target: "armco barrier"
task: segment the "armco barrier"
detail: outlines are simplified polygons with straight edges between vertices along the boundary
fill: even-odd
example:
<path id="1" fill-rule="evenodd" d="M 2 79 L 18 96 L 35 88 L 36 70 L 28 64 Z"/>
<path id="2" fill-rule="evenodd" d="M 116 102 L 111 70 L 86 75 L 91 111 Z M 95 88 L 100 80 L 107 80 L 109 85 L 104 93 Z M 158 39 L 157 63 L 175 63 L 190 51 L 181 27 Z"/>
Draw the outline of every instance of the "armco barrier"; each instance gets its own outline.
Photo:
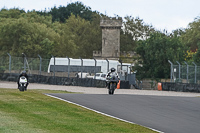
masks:
<path id="1" fill-rule="evenodd" d="M 61 85 L 71 85 L 76 86 L 93 87 L 99 87 L 103 88 L 106 87 L 106 82 L 102 80 L 97 80 L 89 78 L 73 78 L 61 77 L 45 76 L 39 75 L 35 75 L 31 74 L 33 75 L 29 75 L 29 82 L 32 83 L 40 83 L 44 84 Z M 10 81 L 17 82 L 17 81 L 19 74 L 0 73 L 0 80 L 5 81 Z"/>
<path id="2" fill-rule="evenodd" d="M 200 85 L 198 84 L 184 83 L 177 83 L 165 82 L 161 82 L 162 86 L 162 90 L 165 91 L 170 91 L 185 92 L 198 92 L 199 94 L 200 90 Z"/>
<path id="3" fill-rule="evenodd" d="M 120 83 L 120 89 L 130 89 L 129 81 L 125 81 L 121 80 Z"/>
<path id="4" fill-rule="evenodd" d="M 45 76 L 39 75 L 35 75 L 31 74 L 33 75 L 29 75 L 29 79 L 30 83 L 40 83 L 45 84 L 64 85 L 80 86 L 89 87 L 98 87 L 105 88 L 106 86 L 106 82 L 102 80 L 98 80 L 87 78 L 79 79 L 81 78 L 75 78 L 59 77 Z M 199 84 L 183 83 L 177 83 L 165 82 L 161 82 L 162 90 L 163 91 L 171 91 L 190 92 L 196 92 L 200 93 L 200 86 Z M 17 82 L 18 76 L 19 74 L 14 73 L 8 74 L 10 73 L 0 73 L 0 80 L 6 81 L 10 81 Z M 121 89 L 130 89 L 129 81 L 123 81 L 122 79 L 120 86 Z"/>

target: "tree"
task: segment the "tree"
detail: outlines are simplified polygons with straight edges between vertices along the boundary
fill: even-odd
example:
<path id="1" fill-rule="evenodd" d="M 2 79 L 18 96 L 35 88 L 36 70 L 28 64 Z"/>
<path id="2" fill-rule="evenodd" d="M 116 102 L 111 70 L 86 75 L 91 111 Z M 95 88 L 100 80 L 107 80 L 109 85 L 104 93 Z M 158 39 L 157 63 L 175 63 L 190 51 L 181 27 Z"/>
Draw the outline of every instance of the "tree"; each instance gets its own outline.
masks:
<path id="1" fill-rule="evenodd" d="M 39 54 L 44 57 L 45 55 L 45 57 L 50 55 L 53 47 L 58 43 L 59 36 L 50 26 L 49 22 L 49 18 L 46 18 L 37 14 L 33 12 L 29 12 L 31 13 L 22 13 L 20 17 L 18 18 L 2 18 L 0 22 L 0 31 L 1 29 L 0 36 L 0 50 L 2 54 L 9 53 L 13 54 L 11 55 L 21 56 L 21 53 L 26 53 L 27 56 L 31 56 L 32 57 L 37 56 L 37 54 Z M 16 12 L 18 12 L 17 9 Z"/>
<path id="2" fill-rule="evenodd" d="M 24 13 L 26 12 L 23 10 L 21 10 L 17 8 L 14 8 L 9 10 L 7 9 L 1 9 L 0 12 L 0 18 L 17 18 L 15 19 L 20 18 L 20 16 L 23 12 Z"/>
<path id="3" fill-rule="evenodd" d="M 71 17 L 67 20 L 66 25 L 67 26 L 69 31 L 75 36 L 74 41 L 75 45 L 76 43 L 76 48 L 78 49 L 76 54 L 75 54 L 78 59 L 78 57 L 87 58 L 92 58 L 93 51 L 99 43 L 102 43 L 96 41 L 100 39 L 95 39 L 100 37 L 99 34 L 99 30 L 94 29 L 92 24 L 88 21 L 85 20 L 78 16 L 76 18 L 75 15 L 71 15 Z"/>
<path id="4" fill-rule="evenodd" d="M 137 70 L 137 74 L 139 79 L 148 78 L 154 78 L 152 79 L 159 78 L 167 78 L 169 77 L 170 69 L 170 65 L 168 62 L 169 59 L 172 62 L 179 61 L 183 61 L 184 59 L 184 46 L 181 42 L 179 37 L 177 35 L 173 35 L 169 36 L 164 34 L 165 33 L 157 32 L 151 34 L 150 33 L 150 37 L 148 39 L 139 41 L 138 44 L 136 51 L 139 54 L 140 58 L 139 60 L 138 58 L 138 62 L 134 68 L 134 70 Z"/>
<path id="5" fill-rule="evenodd" d="M 184 43 L 189 47 L 191 51 L 195 52 L 198 48 L 198 43 L 200 43 L 200 17 L 198 17 L 193 21 L 195 22 L 190 23 L 188 28 L 185 29 L 185 34 L 182 34 L 181 36 L 183 44 Z"/>
<path id="6" fill-rule="evenodd" d="M 135 18 L 130 16 L 126 16 L 125 19 L 124 23 L 123 21 L 124 28 L 123 30 L 125 34 L 131 34 L 132 36 L 132 38 L 134 41 L 143 40 L 147 39 L 150 35 L 151 33 L 155 31 L 156 30 L 152 27 L 154 26 L 149 25 L 144 23 L 143 20 L 138 17 Z"/>
<path id="7" fill-rule="evenodd" d="M 52 20 L 53 22 L 58 21 L 63 23 L 67 21 L 66 20 L 72 15 L 70 14 L 74 14 L 76 17 L 79 16 L 84 19 L 90 21 L 92 21 L 93 16 L 93 12 L 92 12 L 90 7 L 87 7 L 80 2 L 76 2 L 74 3 L 69 4 L 65 7 L 66 6 L 61 6 L 57 8 L 56 7 L 52 8 L 51 9 L 49 13 L 48 14 L 51 14 L 52 16 Z M 38 12 L 39 14 L 43 14 L 45 15 L 46 13 L 44 12 L 45 13 Z"/>

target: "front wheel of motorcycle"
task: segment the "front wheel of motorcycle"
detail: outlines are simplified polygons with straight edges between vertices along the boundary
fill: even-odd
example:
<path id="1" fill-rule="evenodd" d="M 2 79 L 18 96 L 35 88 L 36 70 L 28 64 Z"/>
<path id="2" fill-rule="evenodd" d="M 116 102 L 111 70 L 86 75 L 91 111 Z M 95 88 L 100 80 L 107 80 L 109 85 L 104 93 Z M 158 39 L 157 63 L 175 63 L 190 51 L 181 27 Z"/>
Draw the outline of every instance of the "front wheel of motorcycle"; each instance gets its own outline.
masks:
<path id="1" fill-rule="evenodd" d="M 112 95 L 112 83 L 108 83 L 110 84 L 108 91 L 109 95 Z"/>
<path id="2" fill-rule="evenodd" d="M 112 96 L 114 93 L 115 89 L 115 85 L 113 83 L 112 88 Z"/>
<path id="3" fill-rule="evenodd" d="M 24 86 L 23 85 L 19 87 L 21 88 L 18 90 L 23 91 L 24 91 Z"/>
<path id="4" fill-rule="evenodd" d="M 108 92 L 110 96 L 112 93 L 110 89 L 108 89 Z"/>

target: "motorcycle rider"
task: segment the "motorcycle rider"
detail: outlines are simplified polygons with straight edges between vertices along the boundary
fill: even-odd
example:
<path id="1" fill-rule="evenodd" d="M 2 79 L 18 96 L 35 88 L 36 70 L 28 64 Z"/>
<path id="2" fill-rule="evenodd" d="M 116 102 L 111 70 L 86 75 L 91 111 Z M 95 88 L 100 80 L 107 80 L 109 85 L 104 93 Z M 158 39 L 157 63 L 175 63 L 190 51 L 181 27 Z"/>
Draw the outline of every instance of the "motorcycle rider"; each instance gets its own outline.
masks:
<path id="1" fill-rule="evenodd" d="M 109 90 L 110 87 L 109 80 L 108 76 L 109 77 L 111 73 L 114 73 L 119 80 L 120 80 L 119 75 L 118 77 L 118 73 L 117 73 L 115 68 L 111 68 L 109 72 L 107 73 L 106 78 L 106 82 L 107 84 L 106 85 Z"/>
<path id="2" fill-rule="evenodd" d="M 29 82 L 28 78 L 28 74 L 27 76 L 26 71 L 22 71 L 18 78 L 18 82 L 17 80 L 18 86 L 18 90 L 20 86 L 19 81 L 21 76 L 22 78 L 22 76 L 26 77 L 27 80 L 26 89 L 29 83 L 28 80 Z"/>

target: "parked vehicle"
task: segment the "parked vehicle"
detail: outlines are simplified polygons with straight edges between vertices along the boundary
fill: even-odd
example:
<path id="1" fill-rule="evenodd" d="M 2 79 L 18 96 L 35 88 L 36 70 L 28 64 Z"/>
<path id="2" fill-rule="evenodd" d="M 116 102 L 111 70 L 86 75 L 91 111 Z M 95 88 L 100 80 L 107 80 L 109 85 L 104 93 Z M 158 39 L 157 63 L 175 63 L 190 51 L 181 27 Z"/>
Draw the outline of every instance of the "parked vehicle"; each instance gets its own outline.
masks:
<path id="1" fill-rule="evenodd" d="M 90 74 L 88 73 L 83 72 L 82 74 L 82 78 L 89 78 L 90 76 Z M 81 72 L 78 73 L 77 74 L 76 72 L 75 77 L 80 78 L 81 78 Z"/>
<path id="2" fill-rule="evenodd" d="M 25 76 L 21 76 L 23 77 L 20 77 L 19 82 L 20 87 L 19 85 L 19 91 L 26 91 L 27 89 L 26 85 L 27 83 L 27 78 Z"/>
<path id="3" fill-rule="evenodd" d="M 111 73 L 107 78 L 108 90 L 108 94 L 113 95 L 116 88 L 117 88 L 117 83 L 118 85 L 119 80 L 116 74 L 115 73 Z"/>
<path id="4" fill-rule="evenodd" d="M 92 78 L 99 80 L 106 80 L 106 73 L 96 73 L 96 75 Z"/>

